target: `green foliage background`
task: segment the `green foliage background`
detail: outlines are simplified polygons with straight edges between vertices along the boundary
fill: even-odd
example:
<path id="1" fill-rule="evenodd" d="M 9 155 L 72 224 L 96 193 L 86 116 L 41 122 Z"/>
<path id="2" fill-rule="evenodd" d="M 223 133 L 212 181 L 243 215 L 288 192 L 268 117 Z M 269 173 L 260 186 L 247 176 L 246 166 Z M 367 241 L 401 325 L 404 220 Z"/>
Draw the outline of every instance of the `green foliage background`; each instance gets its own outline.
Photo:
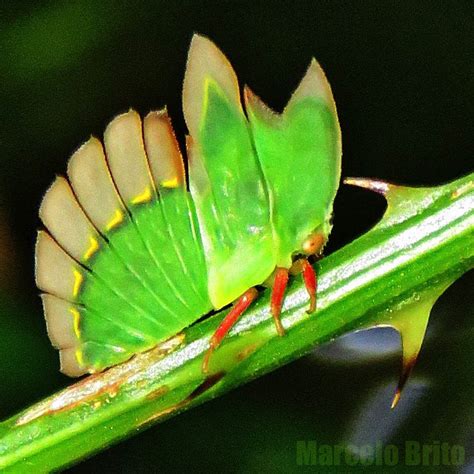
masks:
<path id="1" fill-rule="evenodd" d="M 57 354 L 49 345 L 33 280 L 33 249 L 39 201 L 56 173 L 64 173 L 68 156 L 91 133 L 100 136 L 109 119 L 132 106 L 142 114 L 167 104 L 180 138 L 185 134 L 179 99 L 187 49 L 193 31 L 210 36 L 230 58 L 241 79 L 274 108 L 281 109 L 313 55 L 322 63 L 334 90 L 343 133 L 343 176 L 373 176 L 406 184 L 438 184 L 472 171 L 474 145 L 472 132 L 473 86 L 473 8 L 469 2 L 332 1 L 246 1 L 100 2 L 80 0 L 72 2 L 36 2 L 34 6 L 13 2 L 2 2 L 0 20 L 1 107 L 0 150 L 0 419 L 71 382 L 58 372 Z M 400 364 L 396 335 L 388 330 L 347 337 L 267 377 L 158 426 L 71 469 L 76 472 L 114 469 L 118 472 L 173 472 L 187 469 L 232 472 L 296 472 L 307 470 L 296 466 L 296 441 L 305 439 L 330 444 L 350 442 L 359 445 L 380 441 L 402 445 L 406 441 L 463 443 L 468 457 L 464 470 L 474 469 L 473 395 L 473 274 L 459 280 L 436 304 L 421 356 L 397 411 L 388 411 Z M 342 188 L 336 200 L 334 230 L 327 252 L 337 249 L 370 227 L 379 217 L 385 205 L 380 197 L 358 190 Z"/>

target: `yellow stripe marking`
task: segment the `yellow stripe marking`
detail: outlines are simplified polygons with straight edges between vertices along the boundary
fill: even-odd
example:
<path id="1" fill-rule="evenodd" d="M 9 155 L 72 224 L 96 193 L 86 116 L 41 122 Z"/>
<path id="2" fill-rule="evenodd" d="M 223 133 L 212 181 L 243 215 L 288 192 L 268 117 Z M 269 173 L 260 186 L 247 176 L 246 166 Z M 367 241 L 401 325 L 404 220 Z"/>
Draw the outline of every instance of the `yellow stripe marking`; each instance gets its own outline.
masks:
<path id="1" fill-rule="evenodd" d="M 110 220 L 106 226 L 106 230 L 108 231 L 115 227 L 121 223 L 123 222 L 124 216 L 121 210 L 117 209 L 112 219 Z"/>
<path id="2" fill-rule="evenodd" d="M 90 245 L 84 255 L 84 260 L 87 260 L 99 249 L 99 245 L 98 241 L 94 237 L 90 236 Z"/>
<path id="3" fill-rule="evenodd" d="M 148 202 L 152 199 L 152 195 L 150 188 L 147 186 L 145 190 L 140 194 L 133 198 L 131 202 L 133 204 L 138 204 Z"/>
<path id="4" fill-rule="evenodd" d="M 73 320 L 73 324 L 74 332 L 77 338 L 79 339 L 81 334 L 80 331 L 80 315 L 79 311 L 75 308 L 71 307 L 73 308 L 70 308 L 70 311 L 74 319 Z"/>
<path id="5" fill-rule="evenodd" d="M 209 91 L 211 87 L 214 87 L 214 92 L 229 104 L 229 99 L 226 94 L 212 78 L 208 76 L 205 76 L 203 85 L 204 91 L 202 103 L 202 108 L 200 124 L 200 130 L 202 131 L 205 121 L 202 119 L 206 117 L 208 111 L 209 103 Z M 232 107 L 235 104 L 231 103 Z"/>
<path id="6" fill-rule="evenodd" d="M 78 270 L 74 269 L 73 270 L 74 279 L 73 292 L 73 296 L 76 297 L 77 297 L 79 293 L 80 287 L 83 281 L 83 277 L 81 273 Z"/>
<path id="7" fill-rule="evenodd" d="M 174 177 L 174 178 L 166 180 L 161 183 L 161 187 L 162 186 L 166 188 L 175 188 L 179 186 L 179 181 L 177 177 Z"/>
<path id="8" fill-rule="evenodd" d="M 82 353 L 81 349 L 77 349 L 75 352 L 76 358 L 78 363 L 81 367 L 84 366 L 83 354 Z"/>
<path id="9" fill-rule="evenodd" d="M 204 82 L 203 86 L 204 90 L 202 108 L 202 117 L 206 116 L 209 103 L 209 88 L 212 82 L 212 81 L 207 75 L 204 80 Z M 201 122 L 201 128 L 202 126 L 202 120 Z"/>

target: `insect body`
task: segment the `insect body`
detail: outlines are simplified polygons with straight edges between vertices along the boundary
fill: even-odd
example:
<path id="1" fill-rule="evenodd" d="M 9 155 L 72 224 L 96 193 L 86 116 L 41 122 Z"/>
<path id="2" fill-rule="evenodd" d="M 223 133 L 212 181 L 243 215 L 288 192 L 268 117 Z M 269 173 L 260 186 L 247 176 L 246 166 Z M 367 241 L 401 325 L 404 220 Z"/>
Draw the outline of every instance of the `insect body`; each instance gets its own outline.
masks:
<path id="1" fill-rule="evenodd" d="M 316 275 L 304 256 L 318 253 L 328 238 L 333 201 L 339 181 L 341 148 L 339 127 L 332 93 L 322 70 L 314 59 L 282 114 L 272 112 L 248 88 L 244 88 L 245 114 L 242 107 L 237 79 L 227 59 L 208 39 L 195 35 L 191 44 L 183 87 L 183 111 L 188 128 L 187 149 L 189 176 L 187 185 L 182 158 L 166 111 L 152 112 L 142 121 L 136 112 L 131 111 L 115 118 L 106 128 L 103 143 L 93 137 L 74 153 L 68 165 L 68 179 L 59 176 L 44 197 L 39 213 L 48 231 L 39 231 L 36 252 L 36 279 L 42 295 L 49 334 L 53 344 L 60 349 L 61 371 L 72 376 L 99 371 L 124 361 L 174 335 L 210 311 L 237 301 L 210 341 L 209 356 L 241 314 L 257 295 L 255 286 L 273 280 L 272 311 L 279 333 L 284 333 L 279 316 L 290 269 L 302 271 L 310 297 L 310 310 L 315 309 Z M 206 371 L 208 356 L 203 363 Z"/>

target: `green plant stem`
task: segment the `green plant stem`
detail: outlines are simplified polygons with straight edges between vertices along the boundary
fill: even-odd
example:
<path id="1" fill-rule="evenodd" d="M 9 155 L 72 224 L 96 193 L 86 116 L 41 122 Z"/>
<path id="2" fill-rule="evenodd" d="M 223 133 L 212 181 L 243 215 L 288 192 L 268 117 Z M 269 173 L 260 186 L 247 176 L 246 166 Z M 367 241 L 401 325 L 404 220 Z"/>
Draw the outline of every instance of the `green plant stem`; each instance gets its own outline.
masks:
<path id="1" fill-rule="evenodd" d="M 223 317 L 222 312 L 188 329 L 182 334 L 156 348 L 106 372 L 88 377 L 0 424 L 0 470 L 14 471 L 44 472 L 70 464 L 150 425 L 210 399 L 301 356 L 318 345 L 351 331 L 384 323 L 385 311 L 413 298 L 422 299 L 440 288 L 444 288 L 474 265 L 474 173 L 444 186 L 423 189 L 391 187 L 387 195 L 389 203 L 388 211 L 379 225 L 352 243 L 319 262 L 316 267 L 319 278 L 317 313 L 306 315 L 308 298 L 300 279 L 295 279 L 290 286 L 281 318 L 287 335 L 278 337 L 269 310 L 269 291 L 265 292 L 258 301 L 233 329 L 211 360 L 209 378 L 203 375 L 201 365 L 210 337 Z M 384 183 L 375 183 L 372 187 L 382 190 Z"/>

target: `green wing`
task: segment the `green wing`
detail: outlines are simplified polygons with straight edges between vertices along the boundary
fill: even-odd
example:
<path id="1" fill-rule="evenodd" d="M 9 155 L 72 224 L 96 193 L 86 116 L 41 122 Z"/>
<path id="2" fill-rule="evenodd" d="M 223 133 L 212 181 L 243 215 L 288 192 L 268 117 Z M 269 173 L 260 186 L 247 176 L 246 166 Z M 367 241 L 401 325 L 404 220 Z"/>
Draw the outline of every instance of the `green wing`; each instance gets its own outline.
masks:
<path id="1" fill-rule="evenodd" d="M 105 153 L 100 142 L 93 137 L 72 156 L 68 168 L 69 181 L 59 177 L 45 195 L 40 211 L 40 215 L 49 232 L 41 231 L 38 237 L 36 252 L 36 276 L 38 287 L 44 291 L 43 300 L 49 335 L 54 345 L 60 349 L 61 371 L 72 376 L 101 370 L 126 360 L 134 354 L 148 349 L 179 332 L 212 308 L 207 293 L 207 280 L 202 243 L 196 230 L 197 222 L 191 199 L 185 188 L 184 168 L 166 113 L 152 113 L 145 119 L 144 128 L 137 113 L 131 111 L 114 119 L 105 132 Z"/>
<path id="2" fill-rule="evenodd" d="M 259 284 L 269 276 L 275 265 L 269 204 L 262 173 L 252 143 L 246 118 L 242 110 L 237 80 L 235 74 L 226 58 L 210 41 L 195 34 L 190 48 L 183 90 L 183 107 L 185 119 L 189 130 L 188 148 L 190 190 L 196 205 L 199 224 L 204 246 L 208 271 L 209 296 L 215 308 L 219 308 L 235 299 L 250 287 Z"/>
<path id="3" fill-rule="evenodd" d="M 335 106 L 330 87 L 320 66 L 314 59 L 301 82 L 282 114 L 276 114 L 268 108 L 246 87 L 245 94 L 246 110 L 250 121 L 253 139 L 269 192 L 272 212 L 272 223 L 274 230 L 278 266 L 289 267 L 292 253 L 301 249 L 302 243 L 309 234 L 316 230 L 323 233 L 326 239 L 330 230 L 330 218 L 332 211 L 332 205 L 337 189 L 340 177 L 341 157 L 341 145 L 340 130 Z"/>

